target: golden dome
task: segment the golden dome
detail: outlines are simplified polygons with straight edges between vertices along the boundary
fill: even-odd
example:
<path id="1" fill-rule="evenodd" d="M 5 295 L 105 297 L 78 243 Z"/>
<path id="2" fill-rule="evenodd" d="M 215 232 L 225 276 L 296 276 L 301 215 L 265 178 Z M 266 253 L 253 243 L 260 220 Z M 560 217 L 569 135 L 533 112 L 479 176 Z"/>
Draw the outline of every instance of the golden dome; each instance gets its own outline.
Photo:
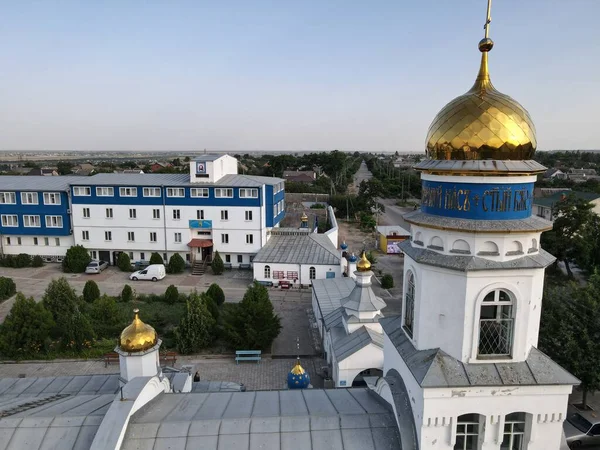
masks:
<path id="1" fill-rule="evenodd" d="M 304 211 L 301 217 L 301 221 L 306 222 L 308 221 L 308 217 Z"/>
<path id="2" fill-rule="evenodd" d="M 124 329 L 120 335 L 119 346 L 123 351 L 130 352 L 138 352 L 147 350 L 155 345 L 157 341 L 157 336 L 156 332 L 152 326 L 146 324 L 139 319 L 139 310 L 134 308 L 134 318 L 131 324 Z"/>
<path id="3" fill-rule="evenodd" d="M 537 145 L 535 128 L 529 113 L 516 101 L 510 97 L 497 91 L 491 83 L 488 67 L 488 52 L 493 48 L 493 41 L 487 37 L 487 27 L 490 21 L 488 5 L 488 21 L 486 25 L 486 36 L 479 44 L 479 49 L 482 53 L 480 69 L 473 87 L 466 93 L 456 98 L 446 105 L 436 116 L 429 128 L 426 141 L 426 153 L 431 159 L 444 160 L 532 160 Z"/>
<path id="4" fill-rule="evenodd" d="M 305 371 L 301 365 L 300 364 L 300 360 L 298 359 L 295 365 L 291 370 L 290 372 L 294 375 L 301 375 L 305 373 Z"/>
<path id="5" fill-rule="evenodd" d="M 363 272 L 369 271 L 371 267 L 371 263 L 369 261 L 366 256 L 366 254 L 363 250 L 360 261 L 357 264 L 357 270 Z"/>

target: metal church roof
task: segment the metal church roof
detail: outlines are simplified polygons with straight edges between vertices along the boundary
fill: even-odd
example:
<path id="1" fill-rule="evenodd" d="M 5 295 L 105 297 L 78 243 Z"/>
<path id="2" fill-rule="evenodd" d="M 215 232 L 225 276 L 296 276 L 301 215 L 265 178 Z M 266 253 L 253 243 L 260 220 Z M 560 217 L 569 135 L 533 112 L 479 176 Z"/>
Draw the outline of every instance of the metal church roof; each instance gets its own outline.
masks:
<path id="1" fill-rule="evenodd" d="M 311 234 L 288 235 L 272 235 L 268 241 L 256 255 L 253 262 L 271 264 L 277 263 L 298 264 L 331 265 L 339 265 L 340 261 L 340 256 L 338 251 L 328 237 L 317 233 L 309 233 Z"/>

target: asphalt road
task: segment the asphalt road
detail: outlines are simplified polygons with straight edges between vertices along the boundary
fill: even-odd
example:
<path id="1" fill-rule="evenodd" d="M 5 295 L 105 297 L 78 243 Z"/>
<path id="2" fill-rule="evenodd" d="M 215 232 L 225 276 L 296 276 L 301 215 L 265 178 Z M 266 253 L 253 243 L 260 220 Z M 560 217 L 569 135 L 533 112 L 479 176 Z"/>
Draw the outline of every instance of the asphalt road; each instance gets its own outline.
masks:
<path id="1" fill-rule="evenodd" d="M 396 205 L 397 199 L 390 199 L 392 198 L 384 199 L 377 199 L 377 201 L 385 206 L 385 212 L 379 214 L 378 225 L 398 225 L 410 232 L 410 224 L 405 221 L 403 217 L 406 213 L 413 211 L 413 207 L 404 208 Z"/>

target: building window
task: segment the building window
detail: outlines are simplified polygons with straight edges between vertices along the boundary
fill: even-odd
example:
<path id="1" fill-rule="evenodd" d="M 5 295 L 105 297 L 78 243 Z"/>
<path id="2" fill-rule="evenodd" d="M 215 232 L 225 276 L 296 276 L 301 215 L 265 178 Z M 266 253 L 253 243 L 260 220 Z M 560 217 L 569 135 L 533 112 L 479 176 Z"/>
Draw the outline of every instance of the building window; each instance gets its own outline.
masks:
<path id="1" fill-rule="evenodd" d="M 268 265 L 264 267 L 264 278 L 268 278 L 267 279 L 271 277 L 271 269 Z"/>
<path id="2" fill-rule="evenodd" d="M 60 246 L 60 238 L 55 238 L 55 246 Z"/>
<path id="3" fill-rule="evenodd" d="M 231 188 L 215 188 L 215 197 L 218 198 L 233 198 L 233 189 Z"/>
<path id="4" fill-rule="evenodd" d="M 143 252 L 140 253 L 140 258 L 141 260 L 145 260 L 145 253 Z"/>
<path id="5" fill-rule="evenodd" d="M 83 208 L 83 218 L 90 218 L 90 208 Z"/>
<path id="6" fill-rule="evenodd" d="M 155 232 L 150 232 L 150 242 L 156 243 L 157 241 L 157 233 Z"/>
<path id="7" fill-rule="evenodd" d="M 39 203 L 38 198 L 38 193 L 34 192 L 22 192 L 21 195 L 21 203 L 24 204 L 33 204 L 37 205 Z"/>
<path id="8" fill-rule="evenodd" d="M 37 246 L 39 244 L 38 237 L 34 237 L 33 240 L 34 245 Z"/>
<path id="9" fill-rule="evenodd" d="M 251 210 L 247 211 L 245 211 L 245 220 L 248 221 L 252 221 L 253 219 L 253 215 Z"/>
<path id="10" fill-rule="evenodd" d="M 85 230 L 83 230 L 82 233 L 82 240 L 87 241 L 89 240 L 89 231 Z"/>
<path id="11" fill-rule="evenodd" d="M 228 263 L 231 263 L 231 257 L 228 253 L 226 256 L 225 254 L 226 261 L 224 262 Z"/>
<path id="12" fill-rule="evenodd" d="M 17 237 L 17 243 L 18 245 L 22 245 L 22 241 L 21 237 Z"/>
<path id="13" fill-rule="evenodd" d="M 209 189 L 207 188 L 191 188 L 190 193 L 192 198 L 193 197 L 199 197 L 208 198 L 209 196 Z"/>
<path id="14" fill-rule="evenodd" d="M 41 223 L 40 216 L 38 215 L 24 215 L 23 218 L 24 227 L 41 227 Z"/>
<path id="15" fill-rule="evenodd" d="M 167 197 L 185 197 L 185 188 L 167 188 Z"/>
<path id="16" fill-rule="evenodd" d="M 7 227 L 17 227 L 18 225 L 18 219 L 17 215 L 3 215 L 2 214 L 1 219 L 2 226 Z"/>
<path id="17" fill-rule="evenodd" d="M 253 234 L 247 234 L 246 237 L 246 243 L 249 244 L 253 244 Z"/>
<path id="18" fill-rule="evenodd" d="M 133 260 L 134 256 L 133 252 L 129 252 L 130 261 L 131 260 Z"/>
<path id="19" fill-rule="evenodd" d="M 134 242 L 135 240 L 135 233 L 130 231 L 129 233 L 128 231 L 128 241 L 130 242 Z"/>
<path id="20" fill-rule="evenodd" d="M 313 280 L 316 278 L 316 271 L 315 267 L 310 267 L 309 270 L 309 277 L 312 281 Z"/>
<path id="21" fill-rule="evenodd" d="M 243 263 L 243 255 L 237 255 L 237 262 L 239 263 Z"/>
<path id="22" fill-rule="evenodd" d="M 258 189 L 245 189 L 241 188 L 243 189 L 239 189 L 239 194 L 240 198 L 258 198 Z"/>
<path id="23" fill-rule="evenodd" d="M 16 194 L 13 192 L 0 192 L 0 204 L 16 204 Z"/>
<path id="24" fill-rule="evenodd" d="M 75 186 L 77 187 L 73 187 L 73 195 L 76 196 L 90 196 L 91 194 L 91 187 L 87 186 Z M 46 196 L 46 194 L 53 194 L 51 193 L 45 193 L 44 196 Z"/>
<path id="25" fill-rule="evenodd" d="M 228 210 L 221 210 L 221 220 L 223 221 L 228 220 Z"/>
<path id="26" fill-rule="evenodd" d="M 61 198 L 60 193 L 56 192 L 46 192 L 42 195 L 44 195 L 44 204 L 47 205 L 60 205 L 61 203 Z M 78 188 L 74 188 L 74 193 L 75 191 Z M 80 194 L 81 196 L 86 195 L 84 194 Z"/>
<path id="27" fill-rule="evenodd" d="M 96 260 L 98 259 L 97 256 L 97 251 L 92 251 L 90 252 L 92 260 Z"/>
<path id="28" fill-rule="evenodd" d="M 204 210 L 197 210 L 197 220 L 204 220 Z"/>
<path id="29" fill-rule="evenodd" d="M 411 338 L 413 337 L 414 327 L 414 318 L 415 296 L 415 281 L 413 272 L 408 270 L 407 277 L 406 290 L 404 307 L 403 326 L 405 331 L 407 335 Z"/>
<path id="30" fill-rule="evenodd" d="M 112 187 L 96 187 L 96 196 L 103 197 L 113 197 L 114 195 L 114 188 Z"/>
<path id="31" fill-rule="evenodd" d="M 480 448 L 479 441 L 480 432 L 482 434 L 483 423 L 479 414 L 466 414 L 458 417 L 457 421 L 456 436 L 456 443 L 454 446 L 454 450 L 477 450 Z"/>
<path id="32" fill-rule="evenodd" d="M 224 244 L 228 244 L 229 242 L 229 238 L 228 234 L 221 234 L 221 242 Z"/>
<path id="33" fill-rule="evenodd" d="M 112 219 L 113 217 L 113 209 L 111 208 L 106 208 L 106 218 L 108 218 Z"/>
<path id="34" fill-rule="evenodd" d="M 137 188 L 135 187 L 120 187 L 119 191 L 120 195 L 120 197 L 137 197 Z"/>
<path id="35" fill-rule="evenodd" d="M 130 208 L 129 211 L 129 215 L 130 219 L 136 219 L 137 217 L 137 212 L 135 208 Z"/>
<path id="36" fill-rule="evenodd" d="M 175 220 L 179 220 L 181 218 L 180 215 L 180 210 L 178 209 L 174 209 L 173 212 L 173 219 Z"/>
<path id="37" fill-rule="evenodd" d="M 45 246 L 49 246 L 49 239 L 48 237 L 44 237 L 44 242 Z"/>
<path id="38" fill-rule="evenodd" d="M 160 209 L 153 209 L 153 219 L 160 219 Z"/>
<path id="39" fill-rule="evenodd" d="M 146 187 L 144 188 L 143 189 L 143 196 L 146 197 L 161 197 L 161 189 L 158 187 Z"/>
<path id="40" fill-rule="evenodd" d="M 501 450 L 523 450 L 526 448 L 525 443 L 525 435 L 526 415 L 522 412 L 508 414 L 505 419 L 503 441 L 501 445 Z"/>
<path id="41" fill-rule="evenodd" d="M 513 302 L 509 293 L 503 290 L 494 290 L 486 295 L 481 305 L 479 324 L 479 335 L 478 356 L 510 356 L 512 349 L 513 329 L 514 325 L 513 310 Z"/>
<path id="42" fill-rule="evenodd" d="M 62 228 L 63 225 L 62 216 L 52 216 L 46 215 L 48 216 L 45 216 L 46 227 L 49 228 Z"/>
<path id="43" fill-rule="evenodd" d="M 6 243 L 7 245 L 11 245 L 11 239 L 10 237 L 6 237 Z"/>
<path id="44" fill-rule="evenodd" d="M 110 231 L 105 231 L 105 241 L 112 241 L 112 232 Z"/>
<path id="45" fill-rule="evenodd" d="M 174 233 L 174 239 L 176 243 L 181 243 L 182 241 L 182 233 L 178 232 L 176 233 Z"/>

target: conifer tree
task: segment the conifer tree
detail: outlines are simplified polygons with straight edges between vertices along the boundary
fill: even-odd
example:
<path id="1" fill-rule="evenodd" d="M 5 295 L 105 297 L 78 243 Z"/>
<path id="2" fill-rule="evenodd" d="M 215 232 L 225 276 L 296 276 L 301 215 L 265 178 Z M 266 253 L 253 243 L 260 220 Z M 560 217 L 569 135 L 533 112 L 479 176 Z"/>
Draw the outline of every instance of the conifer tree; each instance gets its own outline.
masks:
<path id="1" fill-rule="evenodd" d="M 206 300 L 207 296 L 204 294 L 200 295 L 194 291 L 188 298 L 186 312 L 175 331 L 176 343 L 178 351 L 183 354 L 187 354 L 196 352 L 210 344 L 212 339 L 215 322 L 208 310 L 206 304 Z"/>
<path id="2" fill-rule="evenodd" d="M 210 297 L 214 300 L 218 307 L 221 307 L 222 305 L 225 301 L 225 297 L 224 293 L 222 289 L 218 284 L 214 283 L 212 283 L 206 292 Z"/>
<path id="3" fill-rule="evenodd" d="M 218 251 L 215 251 L 211 265 L 211 268 L 214 275 L 220 275 L 223 273 L 224 269 L 224 264 L 222 259 L 220 256 Z"/>
<path id="4" fill-rule="evenodd" d="M 84 301 L 88 303 L 91 303 L 100 297 L 101 293 L 97 284 L 94 280 L 88 280 L 85 284 L 82 292 Z"/>
<path id="5" fill-rule="evenodd" d="M 151 265 L 154 264 L 164 264 L 164 262 L 162 256 L 157 252 L 153 252 L 151 255 L 151 257 L 149 262 Z"/>

